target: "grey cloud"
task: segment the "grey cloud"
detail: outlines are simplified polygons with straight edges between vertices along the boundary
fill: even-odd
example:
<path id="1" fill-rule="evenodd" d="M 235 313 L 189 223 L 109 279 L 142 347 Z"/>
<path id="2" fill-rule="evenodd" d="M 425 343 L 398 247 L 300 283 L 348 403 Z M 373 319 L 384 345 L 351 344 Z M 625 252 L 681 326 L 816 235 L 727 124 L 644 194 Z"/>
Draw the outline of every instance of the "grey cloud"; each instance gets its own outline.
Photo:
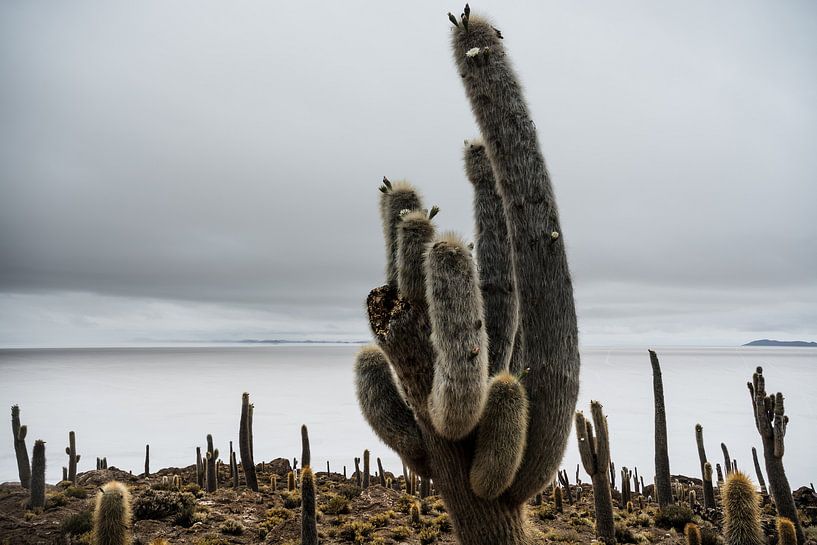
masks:
<path id="1" fill-rule="evenodd" d="M 383 261 L 376 207 L 379 177 L 407 177 L 420 185 L 429 203 L 441 205 L 440 226 L 471 232 L 470 193 L 461 171 L 460 144 L 476 131 L 449 54 L 446 11 L 459 8 L 428 1 L 409 5 L 359 2 L 225 5 L 217 2 L 63 3 L 5 2 L 0 8 L 0 119 L 0 292 L 16 298 L 13 306 L 5 299 L 1 331 L 25 313 L 32 316 L 51 307 L 54 314 L 116 315 L 100 335 L 125 339 L 149 333 L 127 312 L 106 312 L 105 304 L 138 310 L 164 300 L 167 335 L 191 334 L 189 314 L 167 310 L 207 307 L 207 335 L 240 334 L 219 318 L 219 311 L 257 334 L 277 330 L 288 315 L 303 330 L 322 330 L 334 320 L 351 335 L 366 335 L 361 299 L 380 281 Z M 817 37 L 810 31 L 817 9 L 812 3 L 692 2 L 676 8 L 596 2 L 580 6 L 571 2 L 504 4 L 490 0 L 472 8 L 493 14 L 520 71 L 555 183 L 574 274 L 585 342 L 644 337 L 693 342 L 698 337 L 733 343 L 755 333 L 817 335 L 817 318 L 803 306 L 817 299 L 817 221 L 814 214 L 817 128 Z M 70 329 L 94 337 L 98 322 Z"/>

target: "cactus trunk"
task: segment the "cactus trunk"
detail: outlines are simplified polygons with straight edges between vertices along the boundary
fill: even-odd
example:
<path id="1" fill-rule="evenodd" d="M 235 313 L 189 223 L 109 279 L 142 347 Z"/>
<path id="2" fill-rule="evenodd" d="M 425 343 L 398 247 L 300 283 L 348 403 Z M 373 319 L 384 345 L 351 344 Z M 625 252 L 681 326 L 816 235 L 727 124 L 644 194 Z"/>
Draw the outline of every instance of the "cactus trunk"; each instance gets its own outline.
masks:
<path id="1" fill-rule="evenodd" d="M 254 462 L 252 455 L 252 447 L 251 416 L 251 407 L 249 401 L 249 394 L 245 392 L 242 396 L 242 405 L 240 421 L 239 440 L 239 449 L 242 467 L 244 472 L 246 484 L 250 489 L 257 492 L 259 490 L 258 485 Z"/>
<path id="2" fill-rule="evenodd" d="M 28 505 L 31 509 L 42 509 L 45 505 L 45 472 L 46 468 L 45 449 L 45 442 L 41 440 L 37 440 L 34 444 L 32 458 L 30 485 L 30 497 Z"/>
<path id="3" fill-rule="evenodd" d="M 660 508 L 673 504 L 668 451 L 666 415 L 664 399 L 662 375 L 659 361 L 656 353 L 650 349 L 649 353 L 653 375 L 655 426 L 655 485 L 657 498 Z"/>
<path id="4" fill-rule="evenodd" d="M 301 494 L 302 498 L 301 523 L 301 545 L 318 545 L 318 537 L 316 521 L 316 488 L 314 475 L 309 465 L 304 465 L 301 472 Z"/>

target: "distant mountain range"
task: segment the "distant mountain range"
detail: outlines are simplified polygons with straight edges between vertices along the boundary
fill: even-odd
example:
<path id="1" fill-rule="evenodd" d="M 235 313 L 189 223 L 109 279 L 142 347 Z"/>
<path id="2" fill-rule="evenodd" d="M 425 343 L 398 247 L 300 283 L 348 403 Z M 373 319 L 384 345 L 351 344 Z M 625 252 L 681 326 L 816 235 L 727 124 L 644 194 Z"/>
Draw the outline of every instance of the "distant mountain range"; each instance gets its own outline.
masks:
<path id="1" fill-rule="evenodd" d="M 764 339 L 759 340 L 755 340 L 745 344 L 742 346 L 753 346 L 776 347 L 810 347 L 817 348 L 817 342 L 799 341 L 783 341 Z"/>

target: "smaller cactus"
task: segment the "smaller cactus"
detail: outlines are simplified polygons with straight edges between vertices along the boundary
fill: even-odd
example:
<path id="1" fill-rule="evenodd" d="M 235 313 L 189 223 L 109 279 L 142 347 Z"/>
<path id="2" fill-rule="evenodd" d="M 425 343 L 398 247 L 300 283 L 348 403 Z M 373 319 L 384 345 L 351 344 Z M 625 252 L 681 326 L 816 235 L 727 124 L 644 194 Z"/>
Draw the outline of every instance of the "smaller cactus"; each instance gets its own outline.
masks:
<path id="1" fill-rule="evenodd" d="M 11 406 L 12 434 L 17 464 L 20 483 L 23 488 L 29 488 L 31 476 L 31 468 L 27 448 L 25 444 L 25 440 L 27 433 L 27 426 L 20 424 L 20 410 L 18 405 Z"/>
<path id="2" fill-rule="evenodd" d="M 239 475 L 236 454 L 233 450 L 230 455 L 231 456 L 230 463 L 230 468 L 232 483 L 233 488 L 239 488 Z"/>
<path id="3" fill-rule="evenodd" d="M 219 453 L 218 449 L 214 449 L 212 435 L 208 434 L 207 439 L 206 466 L 206 491 L 209 493 L 215 492 L 218 487 L 218 483 L 216 465 L 216 460 L 218 459 Z"/>
<path id="4" fill-rule="evenodd" d="M 740 472 L 732 471 L 727 476 L 722 492 L 722 498 L 724 521 L 724 536 L 726 545 L 764 545 L 765 541 L 762 531 L 760 521 L 759 499 L 753 483 L 747 476 Z"/>
<path id="5" fill-rule="evenodd" d="M 418 501 L 414 501 L 410 507 L 410 512 L 409 512 L 411 524 L 416 526 L 420 524 L 420 504 Z"/>
<path id="6" fill-rule="evenodd" d="M 304 465 L 301 472 L 301 495 L 302 499 L 301 522 L 301 541 L 302 545 L 318 545 L 318 537 L 316 521 L 316 488 L 314 475 L 309 465 Z"/>
<path id="7" fill-rule="evenodd" d="M 554 486 L 553 494 L 554 500 L 555 508 L 558 513 L 563 513 L 563 505 L 562 490 L 560 486 Z"/>
<path id="8" fill-rule="evenodd" d="M 311 465 L 311 452 L 309 439 L 307 426 L 302 424 L 301 429 L 302 450 L 301 459 L 301 464 L 304 469 Z"/>
<path id="9" fill-rule="evenodd" d="M 293 471 L 289 471 L 287 475 L 287 485 L 288 491 L 292 492 L 293 491 L 295 490 L 295 476 Z"/>
<path id="10" fill-rule="evenodd" d="M 30 496 L 28 507 L 32 509 L 39 510 L 45 508 L 45 471 L 46 467 L 45 450 L 45 441 L 37 440 L 34 444 L 31 463 Z"/>
<path id="11" fill-rule="evenodd" d="M 128 545 L 132 542 L 131 529 L 132 516 L 129 491 L 125 485 L 116 481 L 112 481 L 105 484 L 97 494 L 93 520 L 93 527 L 94 545 Z"/>
<path id="12" fill-rule="evenodd" d="M 196 480 L 197 484 L 200 488 L 204 488 L 204 465 L 203 460 L 201 454 L 201 448 L 196 446 Z"/>
<path id="13" fill-rule="evenodd" d="M 626 505 L 626 511 L 631 514 L 634 510 L 634 506 L 632 501 L 628 501 Z"/>
<path id="14" fill-rule="evenodd" d="M 146 444 L 145 451 L 144 475 L 146 478 L 150 476 L 149 462 L 150 458 L 149 457 L 149 444 Z"/>
<path id="15" fill-rule="evenodd" d="M 362 474 L 360 468 L 360 458 L 356 457 L 354 458 L 355 472 L 355 482 L 358 488 L 362 487 Z M 405 471 L 405 465 L 404 468 Z"/>
<path id="16" fill-rule="evenodd" d="M 272 474 L 270 484 L 273 492 L 277 491 L 277 476 L 276 474 Z"/>
<path id="17" fill-rule="evenodd" d="M 381 486 L 386 486 L 386 479 L 382 464 L 380 457 L 377 457 L 376 462 L 377 460 L 378 472 L 379 478 Z"/>
<path id="18" fill-rule="evenodd" d="M 363 488 L 368 488 L 370 485 L 370 453 L 368 449 L 364 450 L 363 459 L 364 466 L 363 473 L 363 485 L 362 483 Z"/>
<path id="19" fill-rule="evenodd" d="M 76 447 L 75 432 L 70 430 L 69 435 L 69 446 L 64 449 L 69 458 L 68 473 L 68 479 L 74 484 L 76 484 L 77 469 L 77 465 L 80 459 L 80 455 L 76 454 Z"/>
<path id="20" fill-rule="evenodd" d="M 690 522 L 685 525 L 684 532 L 686 545 L 701 545 L 702 539 L 700 528 L 695 524 Z"/>
<path id="21" fill-rule="evenodd" d="M 62 468 L 62 480 L 63 482 L 67 482 L 68 480 L 68 468 L 64 466 Z"/>
<path id="22" fill-rule="evenodd" d="M 793 523 L 790 519 L 783 517 L 777 517 L 776 521 L 776 525 L 778 540 L 778 545 L 797 545 L 797 538 L 795 525 Z"/>

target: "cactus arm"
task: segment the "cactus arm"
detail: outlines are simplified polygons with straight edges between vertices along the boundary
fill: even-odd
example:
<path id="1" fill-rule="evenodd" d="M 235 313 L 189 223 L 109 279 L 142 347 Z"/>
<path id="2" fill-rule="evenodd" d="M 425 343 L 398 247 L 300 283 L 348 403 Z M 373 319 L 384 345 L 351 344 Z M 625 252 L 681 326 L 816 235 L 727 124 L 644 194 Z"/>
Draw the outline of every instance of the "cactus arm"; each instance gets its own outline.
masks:
<path id="1" fill-rule="evenodd" d="M 406 210 L 415 210 L 421 207 L 420 197 L 411 185 L 402 181 L 391 183 L 384 176 L 384 184 L 381 188 L 380 209 L 383 227 L 386 255 L 386 276 L 387 282 L 391 287 L 396 287 L 398 282 L 397 267 L 398 235 L 398 226 L 401 220 L 401 211 Z"/>
<path id="2" fill-rule="evenodd" d="M 774 456 L 783 458 L 784 453 L 784 439 L 788 418 L 784 413 L 784 399 L 782 393 L 778 392 L 775 397 L 775 401 L 773 417 L 773 428 Z"/>
<path id="3" fill-rule="evenodd" d="M 479 425 L 474 455 L 470 472 L 471 486 L 477 496 L 486 499 L 494 499 L 503 493 L 512 483 L 515 475 L 522 461 L 526 440 L 528 412 L 527 399 L 524 389 L 515 377 L 507 373 L 503 373 L 494 377 L 490 384 L 484 411 Z"/>
<path id="4" fill-rule="evenodd" d="M 385 354 L 377 347 L 367 345 L 358 353 L 355 370 L 358 401 L 364 416 L 373 430 L 384 443 L 397 452 L 414 471 L 428 476 L 427 456 L 423 442 L 423 437 L 411 410 L 402 397 L 395 382 Z"/>
<path id="5" fill-rule="evenodd" d="M 403 216 L 398 228 L 398 250 L 397 263 L 398 289 L 400 296 L 416 304 L 425 305 L 426 286 L 424 264 L 426 247 L 432 241 L 434 234 L 434 228 L 428 215 L 423 210 L 415 210 Z"/>
<path id="6" fill-rule="evenodd" d="M 467 30 L 461 27 L 453 27 L 453 49 L 466 91 L 482 133 L 507 218 L 518 297 L 520 302 L 519 327 L 524 343 L 513 349 L 523 351 L 520 360 L 531 369 L 524 382 L 529 398 L 530 420 L 525 458 L 509 494 L 516 501 L 523 501 L 541 489 L 552 477 L 564 452 L 578 393 L 579 360 L 576 317 L 571 282 L 553 193 L 543 157 L 540 151 L 534 126 L 524 101 L 519 83 L 507 57 L 498 32 L 485 20 L 471 15 Z"/>
<path id="7" fill-rule="evenodd" d="M 605 469 L 610 465 L 611 457 L 609 447 L 609 435 L 607 423 L 607 418 L 603 413 L 603 406 L 597 401 L 591 401 L 591 413 L 596 429 L 596 438 L 595 442 L 596 450 L 596 461 L 599 471 L 606 476 Z"/>
<path id="8" fill-rule="evenodd" d="M 479 422 L 486 399 L 488 374 L 488 341 L 485 329 L 482 297 L 475 265 L 469 250 L 461 239 L 450 234 L 437 238 L 426 254 L 426 293 L 432 330 L 431 339 L 437 354 L 429 406 L 431 421 L 435 429 L 441 436 L 453 440 L 461 439 L 471 432 Z"/>
<path id="9" fill-rule="evenodd" d="M 489 354 L 490 374 L 494 375 L 509 368 L 518 322 L 518 302 L 506 220 L 502 202 L 497 192 L 493 171 L 484 146 L 481 141 L 466 142 L 464 154 L 465 171 L 474 188 L 474 209 L 476 228 L 475 247 L 479 268 L 481 287 L 485 307 L 486 329 L 489 340 Z"/>

